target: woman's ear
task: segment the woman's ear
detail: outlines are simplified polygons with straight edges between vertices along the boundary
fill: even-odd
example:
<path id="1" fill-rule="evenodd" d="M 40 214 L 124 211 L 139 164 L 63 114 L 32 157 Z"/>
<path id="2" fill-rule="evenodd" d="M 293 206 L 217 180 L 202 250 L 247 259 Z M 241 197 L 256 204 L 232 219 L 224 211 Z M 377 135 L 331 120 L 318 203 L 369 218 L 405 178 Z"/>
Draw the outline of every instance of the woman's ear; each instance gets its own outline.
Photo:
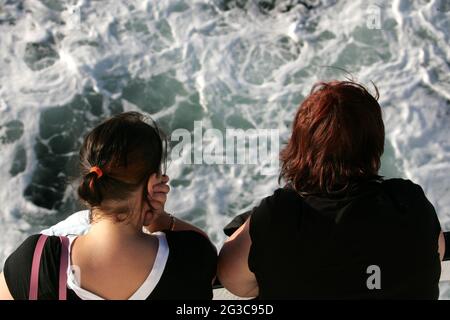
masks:
<path id="1" fill-rule="evenodd" d="M 153 173 L 149 178 L 147 184 L 147 194 L 151 197 L 153 197 L 153 193 L 154 187 L 156 184 L 160 183 L 161 177 L 161 176 L 156 173 Z"/>

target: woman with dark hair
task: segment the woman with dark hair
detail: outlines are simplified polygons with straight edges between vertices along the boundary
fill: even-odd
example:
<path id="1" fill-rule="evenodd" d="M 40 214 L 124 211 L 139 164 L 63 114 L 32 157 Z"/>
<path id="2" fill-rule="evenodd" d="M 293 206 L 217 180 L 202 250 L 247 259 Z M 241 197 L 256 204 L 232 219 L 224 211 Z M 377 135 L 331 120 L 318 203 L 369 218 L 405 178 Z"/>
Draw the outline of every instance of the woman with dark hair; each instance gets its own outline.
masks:
<path id="1" fill-rule="evenodd" d="M 440 261 L 444 255 L 445 245 L 437 215 L 420 186 L 408 180 L 398 179 L 384 180 L 378 173 L 384 146 L 384 126 L 377 93 L 375 98 L 362 85 L 349 81 L 316 84 L 297 112 L 290 139 L 280 156 L 282 164 L 280 177 L 288 183 L 263 200 L 246 221 L 225 243 L 219 255 L 218 276 L 225 288 L 239 296 L 266 299 L 401 299 L 405 298 L 436 299 L 439 295 Z"/>
<path id="2" fill-rule="evenodd" d="M 215 276 L 217 252 L 205 234 L 197 228 L 173 217 L 164 211 L 164 205 L 168 191 L 168 177 L 162 174 L 166 159 L 165 141 L 158 127 L 137 112 L 128 112 L 114 116 L 93 129 L 86 137 L 80 151 L 82 177 L 78 190 L 79 197 L 89 206 L 90 230 L 85 234 L 66 237 L 32 235 L 5 262 L 4 271 L 0 276 L 0 299 L 137 299 L 212 299 L 212 282 Z M 143 232 L 143 226 L 148 230 Z"/>

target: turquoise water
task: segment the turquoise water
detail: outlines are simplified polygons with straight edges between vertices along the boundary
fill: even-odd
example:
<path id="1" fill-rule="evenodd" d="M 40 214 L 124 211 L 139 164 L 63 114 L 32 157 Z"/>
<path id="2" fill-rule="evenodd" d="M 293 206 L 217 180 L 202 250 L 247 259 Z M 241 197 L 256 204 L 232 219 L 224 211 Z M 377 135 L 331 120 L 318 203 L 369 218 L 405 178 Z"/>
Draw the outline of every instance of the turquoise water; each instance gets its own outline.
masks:
<path id="1" fill-rule="evenodd" d="M 422 185 L 438 212 L 444 229 L 450 230 L 450 187 L 448 176 L 450 169 L 450 50 L 449 46 L 450 8 L 448 1 L 249 1 L 112 0 L 94 1 L 4 1 L 0 2 L 0 169 L 0 263 L 28 235 L 63 218 L 81 207 L 75 196 L 78 151 L 83 135 L 102 119 L 121 111 L 140 110 L 153 116 L 168 134 L 181 127 L 193 131 L 194 121 L 201 120 L 206 128 L 215 128 L 223 132 L 228 128 L 255 129 L 279 129 L 281 142 L 286 141 L 295 110 L 317 80 L 343 79 L 351 73 L 355 79 L 369 85 L 373 80 L 380 89 L 386 132 L 386 148 L 381 171 L 385 176 L 409 178 Z M 277 187 L 277 177 L 260 175 L 258 165 L 186 165 L 174 158 L 168 168 L 172 189 L 168 204 L 168 210 L 206 229 L 217 246 L 225 239 L 220 229 L 234 215 L 250 207 Z"/>

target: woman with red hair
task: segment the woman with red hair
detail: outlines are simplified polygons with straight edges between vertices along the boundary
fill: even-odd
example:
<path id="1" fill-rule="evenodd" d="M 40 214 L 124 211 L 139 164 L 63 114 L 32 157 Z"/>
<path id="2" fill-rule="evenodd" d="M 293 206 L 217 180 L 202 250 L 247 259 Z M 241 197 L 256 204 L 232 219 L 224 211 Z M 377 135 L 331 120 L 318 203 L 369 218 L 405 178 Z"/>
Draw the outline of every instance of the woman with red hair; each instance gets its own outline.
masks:
<path id="1" fill-rule="evenodd" d="M 357 299 L 375 298 L 392 299 L 405 298 L 436 299 L 439 295 L 440 262 L 444 254 L 445 244 L 436 212 L 419 185 L 404 179 L 383 179 L 378 173 L 384 148 L 384 128 L 377 90 L 375 98 L 361 85 L 349 80 L 315 84 L 310 94 L 301 105 L 294 119 L 291 138 L 280 155 L 282 165 L 280 177 L 286 181 L 286 185 L 263 200 L 246 221 L 224 244 L 219 257 L 218 278 L 227 289 L 238 296 L 266 299 Z"/>

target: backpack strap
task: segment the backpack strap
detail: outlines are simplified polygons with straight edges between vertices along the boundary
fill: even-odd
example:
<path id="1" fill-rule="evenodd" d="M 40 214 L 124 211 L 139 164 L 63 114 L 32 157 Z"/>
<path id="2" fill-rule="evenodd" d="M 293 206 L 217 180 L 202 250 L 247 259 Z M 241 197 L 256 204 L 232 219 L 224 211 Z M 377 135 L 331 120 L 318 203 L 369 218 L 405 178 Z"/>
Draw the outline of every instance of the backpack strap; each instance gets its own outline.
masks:
<path id="1" fill-rule="evenodd" d="M 29 300 L 38 300 L 39 274 L 40 264 L 44 247 L 48 236 L 41 234 L 37 242 L 34 253 L 33 257 L 30 282 Z M 69 239 L 66 237 L 60 236 L 61 248 L 60 262 L 59 275 L 59 289 L 58 294 L 59 300 L 67 300 L 67 277 L 68 259 L 68 255 Z"/>
<path id="2" fill-rule="evenodd" d="M 60 236 L 61 246 L 60 264 L 59 275 L 59 300 L 67 300 L 67 271 L 69 260 L 68 254 L 69 246 L 69 241 L 68 237 Z"/>
<path id="3" fill-rule="evenodd" d="M 30 283 L 29 298 L 29 300 L 37 300 L 38 295 L 39 275 L 39 270 L 41 258 L 44 246 L 46 241 L 48 237 L 47 235 L 40 235 L 40 236 L 37 242 L 34 253 L 32 263 Z"/>
<path id="4" fill-rule="evenodd" d="M 443 261 L 449 261 L 450 259 L 450 232 L 444 232 L 445 246 L 445 252 Z"/>

